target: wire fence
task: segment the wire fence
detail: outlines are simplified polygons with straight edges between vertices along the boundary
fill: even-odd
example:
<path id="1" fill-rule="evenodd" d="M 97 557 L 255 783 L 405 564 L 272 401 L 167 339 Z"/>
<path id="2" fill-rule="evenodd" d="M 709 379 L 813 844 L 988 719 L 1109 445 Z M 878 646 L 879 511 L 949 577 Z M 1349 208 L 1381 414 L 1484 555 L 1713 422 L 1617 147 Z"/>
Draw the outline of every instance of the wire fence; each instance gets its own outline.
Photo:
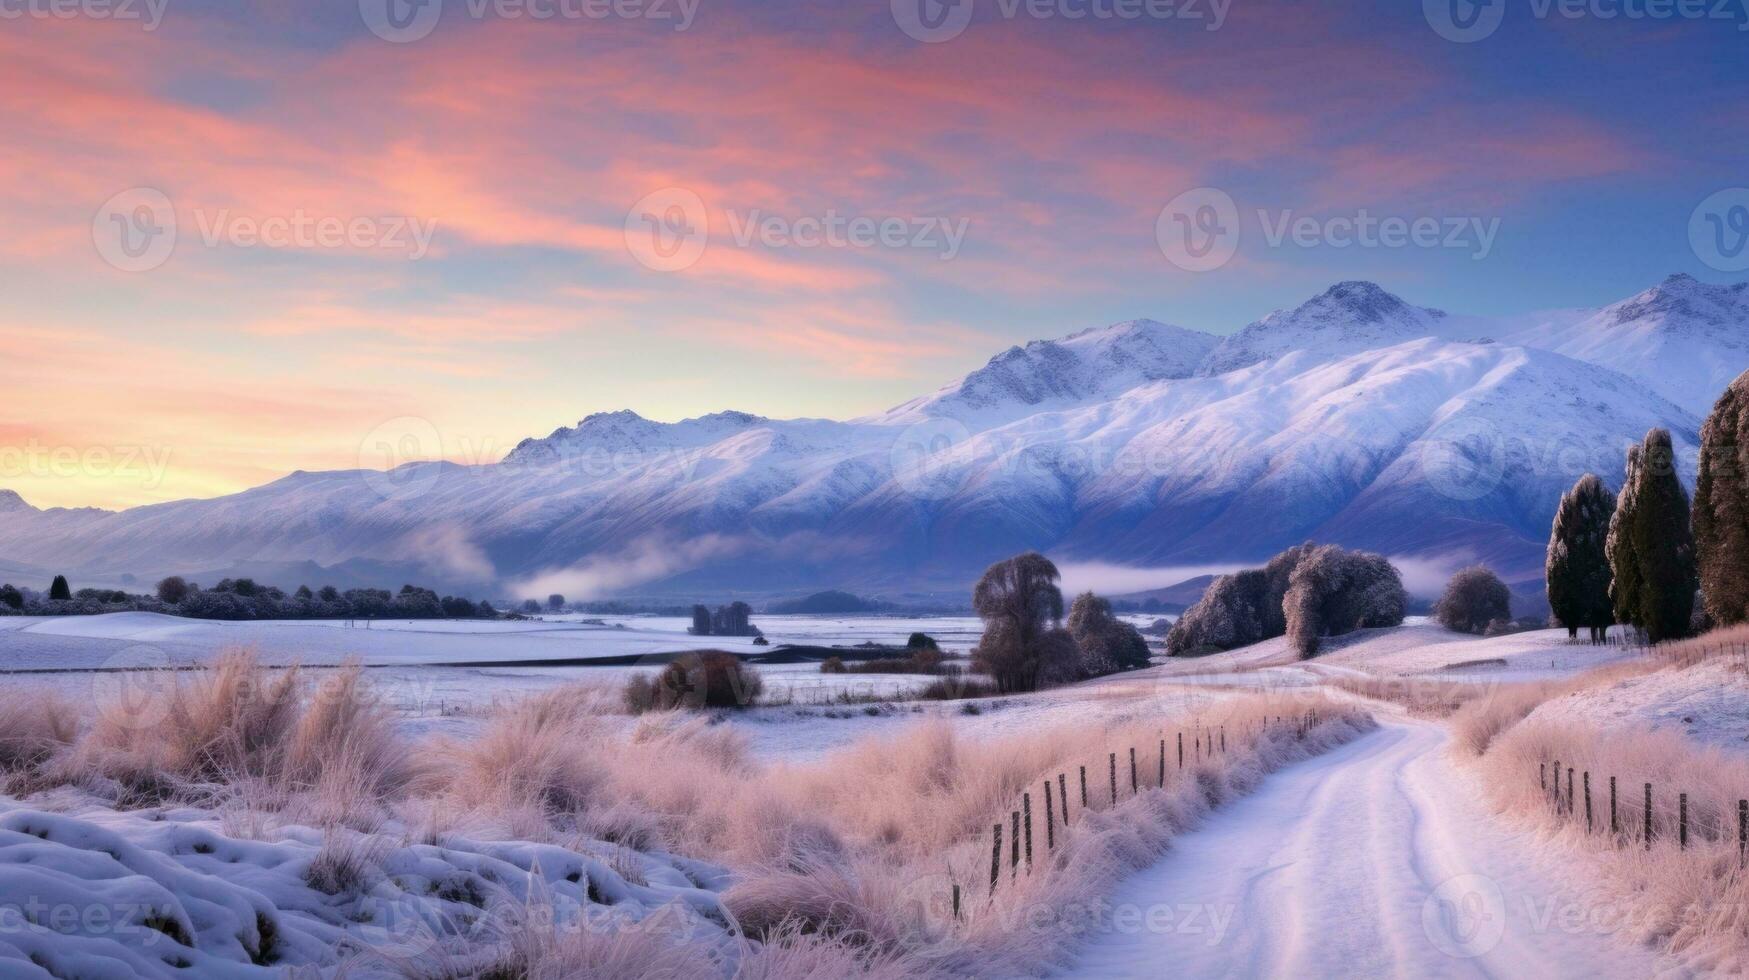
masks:
<path id="1" fill-rule="evenodd" d="M 1035 810 L 1033 789 L 1023 790 L 1013 809 L 991 825 L 987 901 L 995 900 L 1005 869 L 1011 882 L 1034 871 L 1035 843 L 1040 845 L 1044 858 L 1066 844 L 1072 831 L 1090 811 L 1110 811 L 1147 790 L 1164 790 L 1173 781 L 1208 761 L 1227 756 L 1238 747 L 1255 747 L 1263 738 L 1285 734 L 1302 741 L 1325 719 L 1318 710 L 1309 709 L 1298 715 L 1277 715 L 1235 730 L 1230 737 L 1226 724 L 1161 733 L 1155 745 L 1130 745 L 1108 752 L 1104 759 L 1060 769 L 1053 778 L 1049 773 L 1039 782 L 1039 808 Z M 953 919 L 960 920 L 964 912 L 962 885 L 952 884 L 951 904 Z"/>
<path id="2" fill-rule="evenodd" d="M 1649 852 L 1656 841 L 1673 842 L 1684 852 L 1694 843 L 1729 844 L 1734 832 L 1739 870 L 1749 866 L 1749 798 L 1737 799 L 1734 814 L 1728 806 L 1697 799 L 1692 806 L 1689 792 L 1677 790 L 1672 801 L 1669 787 L 1659 792 L 1652 781 L 1618 786 L 1617 775 L 1599 776 L 1594 785 L 1592 771 L 1566 766 L 1558 759 L 1538 763 L 1539 788 L 1555 816 L 1574 823 L 1583 822 L 1587 834 L 1603 834 L 1621 848 L 1637 845 Z"/>

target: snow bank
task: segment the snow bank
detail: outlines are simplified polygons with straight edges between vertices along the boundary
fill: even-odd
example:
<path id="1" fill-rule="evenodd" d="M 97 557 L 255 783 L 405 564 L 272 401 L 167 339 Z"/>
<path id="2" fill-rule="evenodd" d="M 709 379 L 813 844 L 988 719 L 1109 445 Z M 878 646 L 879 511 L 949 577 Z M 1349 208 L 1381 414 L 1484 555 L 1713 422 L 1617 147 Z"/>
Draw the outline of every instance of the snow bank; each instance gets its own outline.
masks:
<path id="1" fill-rule="evenodd" d="M 390 973 L 399 964 L 463 952 L 508 908 L 523 916 L 537 903 L 560 925 L 609 933 L 664 911 L 670 927 L 726 942 L 725 915 L 716 893 L 728 884 L 725 871 L 699 862 L 583 841 L 575 849 L 534 843 L 488 843 L 450 837 L 430 844 L 289 826 L 267 841 L 227 837 L 211 814 L 196 810 L 120 812 L 91 808 L 78 815 L 47 813 L 0 798 L 0 975 L 11 977 L 153 978 L 177 976 L 248 977 L 278 975 L 285 966 L 333 967 L 345 952 L 372 951 L 362 963 Z M 335 894 L 311 886 L 334 861 L 351 862 L 354 879 Z"/>

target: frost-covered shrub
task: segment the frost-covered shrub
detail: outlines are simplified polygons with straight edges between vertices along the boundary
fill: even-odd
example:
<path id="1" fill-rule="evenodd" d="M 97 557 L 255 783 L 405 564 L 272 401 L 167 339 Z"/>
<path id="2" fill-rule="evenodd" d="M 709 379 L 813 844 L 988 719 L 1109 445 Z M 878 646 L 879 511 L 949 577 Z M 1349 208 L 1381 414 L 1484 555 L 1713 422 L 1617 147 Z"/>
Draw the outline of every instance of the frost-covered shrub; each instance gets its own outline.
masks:
<path id="1" fill-rule="evenodd" d="M 1124 670 L 1138 669 L 1149 665 L 1149 653 L 1146 641 L 1136 628 L 1116 617 L 1108 600 L 1087 592 L 1075 598 L 1065 625 L 1079 649 L 1081 672 L 1084 676 L 1100 676 Z"/>
<path id="2" fill-rule="evenodd" d="M 763 682 L 756 669 L 746 666 L 734 655 L 719 650 L 686 654 L 671 662 L 652 680 L 641 674 L 630 677 L 624 690 L 625 707 L 633 713 L 658 710 L 750 707 L 763 691 Z"/>
<path id="3" fill-rule="evenodd" d="M 1215 579 L 1198 603 L 1184 613 L 1167 636 L 1168 655 L 1179 656 L 1231 649 L 1283 635 L 1287 631 L 1283 603 L 1294 569 L 1317 546 L 1307 543 L 1286 550 L 1273 557 L 1263 568 L 1242 571 Z"/>
<path id="4" fill-rule="evenodd" d="M 1294 569 L 1283 603 L 1287 633 L 1302 658 L 1316 655 L 1321 637 L 1345 634 L 1357 629 L 1400 625 L 1405 614 L 1407 596 L 1397 570 L 1383 557 L 1373 553 L 1349 551 L 1334 545 L 1324 545 L 1309 551 Z"/>
<path id="5" fill-rule="evenodd" d="M 1489 568 L 1479 565 L 1463 569 L 1453 575 L 1435 609 L 1436 619 L 1448 629 L 1463 633 L 1502 635 L 1510 625 L 1510 590 Z"/>

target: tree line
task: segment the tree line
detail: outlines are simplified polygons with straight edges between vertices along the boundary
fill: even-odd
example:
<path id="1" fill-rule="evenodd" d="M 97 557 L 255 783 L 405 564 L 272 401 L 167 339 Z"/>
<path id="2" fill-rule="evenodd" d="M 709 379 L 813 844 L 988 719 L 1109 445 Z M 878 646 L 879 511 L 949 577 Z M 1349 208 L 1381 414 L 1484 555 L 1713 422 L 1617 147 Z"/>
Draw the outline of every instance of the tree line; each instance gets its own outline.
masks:
<path id="1" fill-rule="evenodd" d="M 1713 627 L 1749 622 L 1749 451 L 1749 372 L 1743 373 L 1722 394 L 1702 427 L 1698 475 L 1692 501 L 1679 478 L 1671 434 L 1656 428 L 1627 452 L 1621 492 L 1613 494 L 1596 474 L 1585 474 L 1562 499 L 1551 532 L 1545 569 L 1553 617 L 1574 636 L 1583 626 L 1595 642 L 1611 624 L 1628 624 L 1653 643 L 1686 637 Z"/>
<path id="2" fill-rule="evenodd" d="M 134 594 L 123 591 L 89 588 L 73 591 L 64 575 L 56 575 L 46 593 L 0 584 L 0 614 L 49 615 L 80 615 L 127 611 L 145 611 L 213 620 L 402 618 L 407 619 L 467 618 L 496 618 L 501 614 L 489 601 L 439 594 L 429 589 L 407 583 L 399 592 L 370 588 L 340 590 L 328 585 L 315 590 L 303 585 L 291 593 L 247 578 L 226 578 L 207 589 L 174 575 L 158 582 L 153 594 Z"/>

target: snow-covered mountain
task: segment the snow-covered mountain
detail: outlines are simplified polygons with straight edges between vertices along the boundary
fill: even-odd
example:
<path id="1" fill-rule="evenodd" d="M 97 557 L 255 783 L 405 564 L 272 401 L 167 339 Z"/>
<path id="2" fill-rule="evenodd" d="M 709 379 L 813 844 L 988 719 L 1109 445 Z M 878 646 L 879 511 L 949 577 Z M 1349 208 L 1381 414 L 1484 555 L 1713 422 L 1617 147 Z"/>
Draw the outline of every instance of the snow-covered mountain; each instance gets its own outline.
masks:
<path id="1" fill-rule="evenodd" d="M 991 559 L 1038 547 L 1062 560 L 1195 568 L 1256 559 L 1304 539 L 1330 540 L 1439 564 L 1485 559 L 1522 584 L 1539 578 L 1548 525 L 1561 492 L 1586 470 L 1618 481 L 1625 447 L 1656 425 L 1672 429 L 1691 479 L 1700 415 L 1729 378 L 1749 367 L 1743 287 L 1711 287 L 1680 276 L 1609 308 L 1488 321 L 1415 307 L 1369 283 L 1340 283 L 1294 310 L 1273 314 L 1225 339 L 1152 321 L 1131 321 L 1010 349 L 953 384 L 880 415 L 850 421 L 774 420 L 732 411 L 666 424 L 625 412 L 601 413 L 519 445 L 499 464 L 413 463 L 390 472 L 300 472 L 240 494 L 118 511 L 39 510 L 0 492 L 0 561 L 93 574 L 156 575 L 307 562 L 403 569 L 434 583 L 600 593 L 762 591 L 828 586 L 868 589 L 962 589 Z"/>
<path id="2" fill-rule="evenodd" d="M 1680 273 L 1632 297 L 1595 311 L 1571 311 L 1537 316 L 1500 337 L 1501 341 L 1540 347 L 1623 372 L 1703 418 L 1723 388 L 1749 365 L 1749 282 L 1726 286 L 1703 283 Z"/>

